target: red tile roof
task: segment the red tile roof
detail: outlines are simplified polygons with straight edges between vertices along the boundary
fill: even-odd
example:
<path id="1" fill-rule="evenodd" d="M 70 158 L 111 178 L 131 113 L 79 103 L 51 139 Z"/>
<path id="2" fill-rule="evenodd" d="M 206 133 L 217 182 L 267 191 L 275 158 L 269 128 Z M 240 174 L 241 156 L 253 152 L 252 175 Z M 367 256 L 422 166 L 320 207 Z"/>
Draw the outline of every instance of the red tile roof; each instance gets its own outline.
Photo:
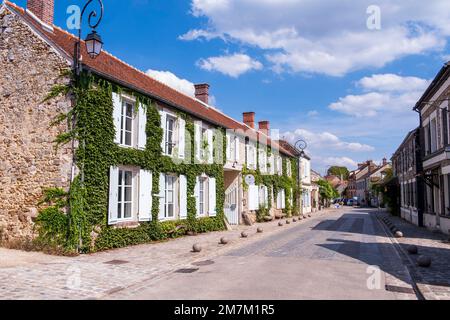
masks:
<path id="1" fill-rule="evenodd" d="M 263 134 L 228 116 L 194 98 L 188 96 L 152 78 L 143 72 L 129 65 L 107 52 L 102 52 L 102 54 L 95 59 L 84 59 L 83 64 L 94 72 L 117 83 L 129 88 L 140 92 L 181 110 L 189 113 L 201 119 L 226 128 L 227 129 L 244 130 L 246 134 L 252 138 Z M 77 40 L 75 36 L 57 26 L 53 26 L 53 31 L 47 30 L 37 21 L 32 17 L 22 8 L 9 1 L 4 2 L 24 19 L 31 24 L 54 46 L 65 53 L 68 57 L 72 58 L 75 44 Z M 273 142 L 273 146 L 286 155 L 293 156 L 293 154 L 287 150 Z M 89 57 L 83 44 L 81 53 L 82 57 Z"/>

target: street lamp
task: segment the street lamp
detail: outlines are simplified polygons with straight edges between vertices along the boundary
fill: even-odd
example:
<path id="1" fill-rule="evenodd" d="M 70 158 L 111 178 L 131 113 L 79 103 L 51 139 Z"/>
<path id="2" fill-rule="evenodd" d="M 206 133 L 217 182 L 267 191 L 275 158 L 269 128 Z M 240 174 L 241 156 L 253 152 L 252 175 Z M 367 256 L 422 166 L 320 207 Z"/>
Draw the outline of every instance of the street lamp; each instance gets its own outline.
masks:
<path id="1" fill-rule="evenodd" d="M 85 39 L 86 50 L 90 57 L 94 59 L 100 55 L 103 46 L 103 42 L 99 34 L 95 30 L 100 23 L 103 17 L 104 9 L 102 0 L 97 0 L 101 9 L 100 14 L 97 20 L 93 22 L 92 18 L 97 18 L 97 12 L 94 10 L 89 13 L 88 18 L 88 22 L 89 26 L 92 30 L 90 34 Z M 82 10 L 80 16 L 80 23 L 78 33 L 78 38 L 75 44 L 74 65 L 75 72 L 78 77 L 82 71 L 81 56 L 81 45 L 82 27 L 83 17 L 88 7 L 94 0 L 89 0 L 85 5 Z"/>
<path id="2" fill-rule="evenodd" d="M 302 182 L 301 177 L 301 162 L 304 157 L 305 157 L 305 152 L 303 151 L 307 148 L 307 144 L 306 141 L 302 140 L 298 140 L 295 144 L 295 148 L 299 154 L 298 159 L 297 157 L 298 168 L 297 179 L 297 183 L 298 191 L 299 189 L 300 191 Z M 299 193 L 300 211 L 300 215 L 302 218 L 303 214 L 303 202 Z"/>

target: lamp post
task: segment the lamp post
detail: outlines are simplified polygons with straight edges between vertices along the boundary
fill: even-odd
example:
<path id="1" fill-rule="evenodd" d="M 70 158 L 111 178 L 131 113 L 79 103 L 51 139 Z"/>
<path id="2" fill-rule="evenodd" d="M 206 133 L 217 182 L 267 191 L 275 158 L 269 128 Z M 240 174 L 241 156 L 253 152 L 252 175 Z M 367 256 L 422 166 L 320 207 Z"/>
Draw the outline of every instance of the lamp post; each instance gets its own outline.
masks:
<path id="1" fill-rule="evenodd" d="M 295 148 L 299 154 L 298 158 L 297 159 L 298 166 L 297 181 L 297 186 L 300 191 L 301 187 L 302 181 L 301 174 L 302 174 L 301 165 L 302 159 L 304 158 L 305 154 L 304 150 L 308 147 L 306 141 L 302 140 L 298 140 L 295 144 Z M 300 216 L 303 216 L 303 202 L 301 196 L 302 192 L 299 193 L 300 212 Z"/>
<path id="2" fill-rule="evenodd" d="M 86 50 L 90 58 L 93 59 L 97 58 L 100 54 L 103 46 L 103 42 L 100 36 L 96 31 L 96 29 L 100 23 L 103 17 L 104 9 L 102 0 L 97 0 L 100 7 L 100 15 L 97 17 L 97 12 L 94 10 L 90 11 L 88 18 L 88 24 L 91 29 L 91 31 L 83 42 L 85 42 Z M 88 0 L 84 6 L 80 14 L 80 18 L 77 41 L 75 42 L 74 49 L 73 63 L 74 83 L 75 88 L 79 88 L 80 82 L 80 77 L 82 70 L 81 41 L 83 21 L 83 17 L 88 7 L 94 0 Z M 76 162 L 77 162 L 75 150 L 75 142 L 76 138 L 72 136 L 72 163 L 70 185 L 70 190 L 75 178 Z M 79 229 L 77 251 L 79 251 L 82 246 L 81 226 L 79 225 Z M 77 122 L 76 112 L 72 116 L 72 131 L 75 127 Z M 81 178 L 81 186 L 84 182 L 84 167 L 82 163 L 80 170 Z M 72 209 L 70 202 L 69 205 L 69 222 L 70 224 L 74 223 L 71 213 Z M 86 147 L 84 140 L 80 142 L 82 148 Z M 74 105 L 76 105 L 77 101 L 73 101 Z M 93 20 L 93 18 L 97 18 L 97 21 Z"/>

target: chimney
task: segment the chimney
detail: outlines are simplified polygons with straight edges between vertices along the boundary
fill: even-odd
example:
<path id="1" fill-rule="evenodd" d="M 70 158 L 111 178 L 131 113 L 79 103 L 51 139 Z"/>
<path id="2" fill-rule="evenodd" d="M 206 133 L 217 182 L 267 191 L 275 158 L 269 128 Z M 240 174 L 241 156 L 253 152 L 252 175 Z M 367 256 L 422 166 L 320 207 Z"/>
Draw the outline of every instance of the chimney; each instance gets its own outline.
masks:
<path id="1" fill-rule="evenodd" d="M 247 112 L 243 113 L 243 121 L 245 124 L 253 129 L 255 129 L 255 113 L 253 112 Z"/>
<path id="2" fill-rule="evenodd" d="M 269 136 L 270 126 L 270 122 L 268 121 L 260 121 L 259 124 L 259 131 L 263 132 L 265 135 Z"/>
<path id="3" fill-rule="evenodd" d="M 195 97 L 201 101 L 207 104 L 209 104 L 209 88 L 210 88 L 209 84 L 196 84 L 195 87 Z"/>
<path id="4" fill-rule="evenodd" d="M 388 163 L 386 158 L 383 158 L 383 166 L 386 166 Z"/>
<path id="5" fill-rule="evenodd" d="M 44 23 L 50 26 L 52 26 L 54 21 L 54 0 L 27 0 L 27 11 L 29 11 L 40 20 Z"/>

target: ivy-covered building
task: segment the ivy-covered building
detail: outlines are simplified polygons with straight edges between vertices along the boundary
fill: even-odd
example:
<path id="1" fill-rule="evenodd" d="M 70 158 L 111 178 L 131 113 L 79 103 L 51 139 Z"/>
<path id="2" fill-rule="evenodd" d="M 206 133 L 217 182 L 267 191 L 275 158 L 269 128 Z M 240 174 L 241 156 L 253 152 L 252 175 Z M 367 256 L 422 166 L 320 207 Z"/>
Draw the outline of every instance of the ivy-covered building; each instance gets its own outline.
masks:
<path id="1" fill-rule="evenodd" d="M 83 73 L 75 80 L 71 71 L 76 37 L 53 25 L 53 0 L 29 0 L 27 11 L 6 0 L 0 7 L 1 43 L 0 85 L 2 102 L 0 106 L 1 127 L 0 180 L 5 187 L 4 200 L 0 205 L 0 237 L 5 241 L 34 238 L 44 246 L 55 246 L 68 251 L 90 252 L 175 237 L 191 232 L 205 232 L 224 229 L 225 223 L 236 224 L 249 220 L 267 220 L 276 216 L 298 214 L 299 189 L 296 182 L 298 172 L 296 154 L 271 140 L 268 121 L 260 122 L 257 130 L 254 124 L 254 113 L 245 113 L 242 122 L 233 119 L 209 105 L 207 84 L 196 85 L 196 98 L 187 96 L 156 80 L 106 52 L 91 60 L 82 45 Z M 246 179 L 250 174 L 254 181 Z"/>

